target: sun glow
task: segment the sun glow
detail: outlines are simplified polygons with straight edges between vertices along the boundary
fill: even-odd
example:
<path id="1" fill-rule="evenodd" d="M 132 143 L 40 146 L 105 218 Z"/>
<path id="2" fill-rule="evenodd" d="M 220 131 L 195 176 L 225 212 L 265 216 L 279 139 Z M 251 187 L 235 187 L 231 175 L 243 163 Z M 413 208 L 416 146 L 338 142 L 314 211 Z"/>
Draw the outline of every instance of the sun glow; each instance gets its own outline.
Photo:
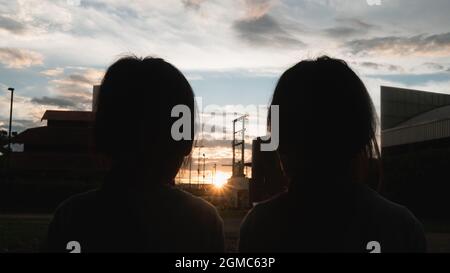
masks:
<path id="1" fill-rule="evenodd" d="M 227 182 L 227 181 L 230 176 L 228 173 L 222 172 L 220 172 L 220 171 L 216 173 L 213 183 L 214 186 L 219 189 L 224 187 L 224 186 Z"/>

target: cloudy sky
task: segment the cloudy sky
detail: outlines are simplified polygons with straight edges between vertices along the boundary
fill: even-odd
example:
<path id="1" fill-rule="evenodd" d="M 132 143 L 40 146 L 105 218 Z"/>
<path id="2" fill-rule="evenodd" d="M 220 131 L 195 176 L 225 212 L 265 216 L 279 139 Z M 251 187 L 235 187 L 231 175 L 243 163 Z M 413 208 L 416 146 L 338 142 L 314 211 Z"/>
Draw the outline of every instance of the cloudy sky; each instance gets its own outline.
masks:
<path id="1" fill-rule="evenodd" d="M 99 82 L 106 67 L 123 54 L 147 55 L 163 57 L 181 69 L 190 81 L 197 96 L 202 97 L 204 104 L 229 105 L 265 105 L 269 102 L 276 80 L 285 69 L 304 58 L 316 57 L 324 54 L 345 59 L 361 76 L 371 92 L 375 105 L 379 107 L 379 85 L 390 85 L 450 93 L 450 1 L 444 0 L 234 0 L 227 1 L 211 0 L 136 0 L 0 0 L 0 128 L 6 128 L 9 111 L 9 97 L 7 86 L 15 87 L 14 130 L 20 131 L 31 126 L 42 125 L 40 119 L 45 109 L 67 109 L 90 110 L 92 85 Z M 215 150 L 210 152 L 210 158 L 227 158 L 227 150 Z"/>

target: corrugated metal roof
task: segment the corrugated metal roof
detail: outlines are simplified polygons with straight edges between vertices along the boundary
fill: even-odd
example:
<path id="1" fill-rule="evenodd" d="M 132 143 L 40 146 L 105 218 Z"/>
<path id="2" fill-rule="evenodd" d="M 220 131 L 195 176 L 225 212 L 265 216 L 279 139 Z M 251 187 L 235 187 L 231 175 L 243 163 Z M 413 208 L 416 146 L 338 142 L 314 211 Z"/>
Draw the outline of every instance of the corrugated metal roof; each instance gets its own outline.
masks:
<path id="1" fill-rule="evenodd" d="M 45 126 L 41 127 L 37 127 L 28 129 L 18 135 L 12 139 L 12 143 L 22 143 L 28 145 L 51 146 L 79 147 L 91 147 L 93 144 L 93 133 L 92 128 L 87 127 L 85 128 L 77 128 L 79 127 L 71 128 L 61 128 L 57 127 L 55 128 Z"/>
<path id="2" fill-rule="evenodd" d="M 398 126 L 402 123 L 414 117 L 433 110 L 434 109 L 445 106 L 450 105 L 450 94 L 429 92 L 423 91 L 406 89 L 393 87 L 381 86 L 381 126 L 382 130 L 390 129 Z"/>
<path id="3" fill-rule="evenodd" d="M 108 169 L 109 165 L 108 159 L 98 154 L 88 153 L 77 153 L 79 154 L 71 153 L 11 153 L 11 169 L 17 171 L 38 171 L 42 172 L 47 171 L 85 171 L 102 172 Z"/>
<path id="4" fill-rule="evenodd" d="M 396 127 L 402 127 L 411 126 L 423 123 L 425 123 L 433 121 L 444 120 L 450 118 L 450 105 L 440 107 L 413 117 L 410 119 L 402 123 L 398 126 Z"/>
<path id="5" fill-rule="evenodd" d="M 439 107 L 413 117 L 392 128 L 388 129 L 382 131 L 382 147 L 394 146 L 419 142 L 450 137 L 450 105 Z"/>
<path id="6" fill-rule="evenodd" d="M 69 121 L 94 121 L 94 113 L 90 111 L 73 111 L 51 110 L 47 110 L 44 114 L 41 120 L 48 120 Z"/>
<path id="7" fill-rule="evenodd" d="M 450 116 L 449 118 L 440 120 L 436 120 L 427 122 L 405 126 L 401 126 L 386 130 L 382 131 L 382 147 L 386 147 L 402 145 L 438 139 L 450 137 Z"/>

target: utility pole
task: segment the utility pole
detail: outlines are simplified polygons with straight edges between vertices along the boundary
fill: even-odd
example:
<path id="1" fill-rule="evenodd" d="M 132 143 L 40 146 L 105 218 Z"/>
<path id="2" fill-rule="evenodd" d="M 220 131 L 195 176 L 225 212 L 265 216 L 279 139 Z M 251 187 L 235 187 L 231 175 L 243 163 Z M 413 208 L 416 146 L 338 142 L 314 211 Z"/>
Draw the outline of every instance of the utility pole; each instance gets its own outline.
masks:
<path id="1" fill-rule="evenodd" d="M 10 87 L 9 89 L 7 90 L 11 92 L 10 107 L 9 127 L 8 132 L 8 152 L 6 165 L 7 173 L 8 178 L 10 175 L 10 164 L 12 151 L 11 147 L 12 129 L 12 117 L 13 103 L 14 91 L 15 89 Z"/>
<path id="2" fill-rule="evenodd" d="M 213 168 L 212 183 L 216 182 L 215 181 L 217 168 L 217 163 L 214 163 Z"/>
<path id="3" fill-rule="evenodd" d="M 205 181 L 205 172 L 206 164 L 205 159 L 206 161 L 205 155 L 203 152 L 203 183 L 202 181 L 204 187 Z"/>
<path id="4" fill-rule="evenodd" d="M 13 103 L 14 91 L 15 89 L 10 87 L 8 90 L 11 91 L 10 111 L 9 124 L 8 141 L 8 148 L 9 154 L 11 151 L 11 147 L 12 125 L 12 119 Z"/>
<path id="5" fill-rule="evenodd" d="M 202 147 L 198 146 L 198 152 L 197 167 L 197 185 L 201 184 L 200 183 L 200 172 L 201 162 L 201 158 L 200 154 L 201 148 Z"/>
<path id="6" fill-rule="evenodd" d="M 199 187 L 200 181 L 200 177 L 201 159 L 201 148 L 205 147 L 202 144 L 201 145 L 197 139 L 196 142 L 194 146 L 196 148 L 198 148 L 198 152 L 197 165 L 197 187 Z"/>
<path id="7" fill-rule="evenodd" d="M 204 145 L 200 144 L 198 140 L 196 140 L 194 147 L 197 147 L 198 149 L 198 157 L 197 162 L 198 160 L 197 173 L 197 188 L 199 188 L 200 180 L 200 176 L 201 158 L 201 149 L 202 147 L 203 149 Z M 199 139 L 203 139 L 203 137 L 204 123 L 203 125 L 201 120 L 200 119 L 201 127 L 201 138 Z M 201 114 L 200 117 L 201 119 Z"/>
<path id="8" fill-rule="evenodd" d="M 236 119 L 234 120 L 233 121 L 233 132 L 232 149 L 232 175 L 234 178 L 235 174 L 235 156 L 236 138 L 236 121 L 238 119 Z M 235 115 L 236 117 L 236 112 Z"/>
<path id="9" fill-rule="evenodd" d="M 191 179 L 192 173 L 191 175 L 192 171 L 192 152 L 189 156 L 189 189 L 191 189 Z"/>

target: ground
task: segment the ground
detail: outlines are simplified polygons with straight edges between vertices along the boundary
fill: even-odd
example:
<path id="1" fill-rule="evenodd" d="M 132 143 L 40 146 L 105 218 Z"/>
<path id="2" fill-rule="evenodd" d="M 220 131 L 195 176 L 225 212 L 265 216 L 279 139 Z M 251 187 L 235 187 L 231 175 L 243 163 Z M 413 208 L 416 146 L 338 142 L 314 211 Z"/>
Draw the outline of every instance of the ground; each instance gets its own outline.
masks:
<path id="1" fill-rule="evenodd" d="M 9 252 L 38 252 L 41 244 L 44 240 L 49 222 L 52 216 L 51 214 L 9 214 L 5 215 L 0 215 L 0 253 Z M 241 222 L 247 211 L 239 210 L 221 210 L 220 213 L 224 221 L 224 225 L 226 241 L 226 248 L 227 252 L 235 252 L 237 247 L 239 228 Z"/>
<path id="2" fill-rule="evenodd" d="M 0 252 L 38 252 L 41 244 L 45 236 L 48 224 L 51 218 L 50 214 L 21 214 L 13 215 L 0 215 Z M 450 221 L 423 221 L 427 233 L 428 247 L 430 252 L 450 252 Z M 227 252 L 235 252 L 236 250 L 239 231 L 239 226 L 246 212 L 244 211 L 227 210 L 220 212 L 224 220 L 224 224 L 226 240 L 226 248 Z"/>

